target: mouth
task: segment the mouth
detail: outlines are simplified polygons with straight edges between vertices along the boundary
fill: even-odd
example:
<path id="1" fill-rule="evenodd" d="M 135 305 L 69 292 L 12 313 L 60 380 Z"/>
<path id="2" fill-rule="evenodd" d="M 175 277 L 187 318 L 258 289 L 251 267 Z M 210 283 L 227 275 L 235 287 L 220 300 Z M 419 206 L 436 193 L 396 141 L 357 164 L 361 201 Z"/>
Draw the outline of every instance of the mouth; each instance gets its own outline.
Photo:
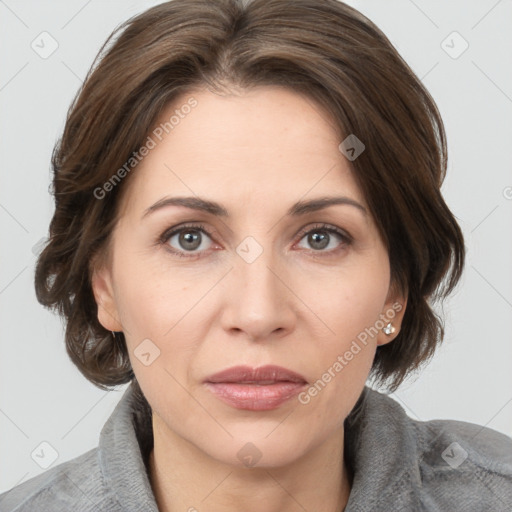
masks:
<path id="1" fill-rule="evenodd" d="M 205 387 L 213 393 L 216 397 L 234 408 L 257 411 L 261 411 L 275 409 L 295 396 L 307 386 L 307 380 L 301 375 L 283 367 L 272 365 L 266 365 L 258 368 L 252 368 L 248 366 L 236 366 L 214 374 L 204 380 Z"/>

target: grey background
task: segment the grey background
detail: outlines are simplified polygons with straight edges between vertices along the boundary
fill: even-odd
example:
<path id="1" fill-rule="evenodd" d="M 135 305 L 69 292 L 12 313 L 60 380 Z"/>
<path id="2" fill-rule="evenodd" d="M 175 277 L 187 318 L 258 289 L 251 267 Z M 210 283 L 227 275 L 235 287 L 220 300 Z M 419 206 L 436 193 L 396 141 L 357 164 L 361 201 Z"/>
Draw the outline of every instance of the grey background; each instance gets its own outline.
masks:
<path id="1" fill-rule="evenodd" d="M 0 272 L 0 493 L 44 470 L 30 454 L 45 452 L 39 464 L 49 464 L 52 450 L 41 442 L 49 443 L 58 455 L 52 466 L 70 459 L 96 446 L 101 429 L 126 387 L 104 393 L 87 381 L 71 363 L 64 349 L 62 321 L 37 303 L 33 289 L 33 272 L 38 241 L 46 236 L 54 205 L 49 194 L 51 151 L 63 128 L 66 111 L 102 42 L 121 21 L 159 2 L 79 0 L 54 1 L 0 0 L 0 134 L 1 156 L 0 225 L 2 246 Z M 449 418 L 482 424 L 512 436 L 512 270 L 512 1 L 367 0 L 347 2 L 371 18 L 386 34 L 429 89 L 439 107 L 446 125 L 449 147 L 449 170 L 443 191 L 465 234 L 469 257 L 461 285 L 445 307 L 447 338 L 435 358 L 416 380 L 411 379 L 392 396 L 402 404 L 410 416 L 420 419 Z M 43 59 L 30 45 L 37 44 L 44 30 L 59 43 L 55 53 Z M 470 45 L 459 57 L 463 41 L 451 32 L 457 31 Z"/>

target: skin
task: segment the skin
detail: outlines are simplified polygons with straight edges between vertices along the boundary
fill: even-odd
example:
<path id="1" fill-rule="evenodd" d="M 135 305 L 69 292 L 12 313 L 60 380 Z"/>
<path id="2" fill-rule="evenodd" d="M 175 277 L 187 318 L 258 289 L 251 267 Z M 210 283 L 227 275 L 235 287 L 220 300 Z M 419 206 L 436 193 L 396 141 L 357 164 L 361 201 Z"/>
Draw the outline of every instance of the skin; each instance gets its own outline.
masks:
<path id="1" fill-rule="evenodd" d="M 150 458 L 150 477 L 160 511 L 250 511 L 344 510 L 352 486 L 343 456 L 343 422 L 363 390 L 378 345 L 390 342 L 398 333 L 405 308 L 405 299 L 392 291 L 388 256 L 362 194 L 353 177 L 349 162 L 338 149 L 341 137 L 328 115 L 309 99 L 286 88 L 265 86 L 224 96 L 200 89 L 192 93 L 198 104 L 135 168 L 122 202 L 122 215 L 113 233 L 111 258 L 94 271 L 92 282 L 101 324 L 107 329 L 124 332 L 134 372 L 153 411 L 154 448 Z M 397 302 L 404 306 L 392 321 L 397 331 L 389 337 L 380 330 L 307 405 L 294 398 L 272 411 L 237 410 L 216 398 L 203 384 L 203 378 L 240 363 L 255 367 L 274 363 L 302 374 L 312 384 L 347 351 L 357 335 L 372 325 Z M 197 196 L 221 203 L 230 213 L 225 218 L 179 206 L 168 206 L 141 219 L 145 210 L 164 196 Z M 336 205 L 295 218 L 285 213 L 294 202 L 327 196 L 347 196 L 367 209 L 367 214 L 349 204 Z M 176 235 L 160 244 L 155 241 L 168 229 L 186 223 L 202 224 L 210 234 L 199 233 L 202 241 L 189 253 Z M 307 234 L 323 222 L 350 234 L 351 243 L 332 233 L 326 248 Z M 251 264 L 238 255 L 236 248 L 250 235 L 264 251 Z M 147 338 L 161 351 L 159 357 L 146 367 L 133 352 Z M 262 453 L 258 463 L 248 468 L 236 454 L 249 441 Z M 158 122 L 167 120 L 192 94 L 174 100 Z M 184 253 L 182 258 L 168 251 L 166 247 Z"/>

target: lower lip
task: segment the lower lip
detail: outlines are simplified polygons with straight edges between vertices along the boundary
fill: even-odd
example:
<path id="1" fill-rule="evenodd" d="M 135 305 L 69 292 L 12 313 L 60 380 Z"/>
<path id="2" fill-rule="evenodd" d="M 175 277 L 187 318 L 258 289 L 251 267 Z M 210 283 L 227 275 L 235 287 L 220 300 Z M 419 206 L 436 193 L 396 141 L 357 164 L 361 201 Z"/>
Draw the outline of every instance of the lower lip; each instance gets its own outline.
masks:
<path id="1" fill-rule="evenodd" d="M 298 394 L 308 384 L 284 381 L 273 384 L 265 385 L 234 383 L 216 383 L 206 382 L 207 388 L 221 400 L 235 408 L 256 411 L 272 410 L 278 407 Z"/>

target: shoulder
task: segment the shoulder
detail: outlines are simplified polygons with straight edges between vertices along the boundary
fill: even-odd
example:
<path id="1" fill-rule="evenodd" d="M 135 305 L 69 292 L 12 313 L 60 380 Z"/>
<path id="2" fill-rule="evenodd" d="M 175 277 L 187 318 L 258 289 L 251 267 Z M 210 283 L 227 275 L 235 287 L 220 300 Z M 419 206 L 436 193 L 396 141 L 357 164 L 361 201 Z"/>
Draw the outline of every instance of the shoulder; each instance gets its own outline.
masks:
<path id="1" fill-rule="evenodd" d="M 109 492 L 104 480 L 100 466 L 98 448 L 94 448 L 75 458 L 60 464 L 14 487 L 8 491 L 0 495 L 0 511 L 5 512 L 21 512 L 73 510 L 84 512 L 117 511 L 118 507 L 114 496 Z"/>
<path id="2" fill-rule="evenodd" d="M 475 505 L 494 510 L 510 511 L 512 507 L 512 438 L 487 427 L 467 422 L 452 420 L 411 421 L 411 425 L 417 441 L 418 468 L 420 473 L 423 500 L 427 510 L 475 510 Z"/>
<path id="3" fill-rule="evenodd" d="M 448 511 L 477 511 L 510 512 L 512 508 L 512 438 L 493 429 L 473 423 L 454 420 L 438 420 L 422 421 L 410 417 L 400 403 L 391 396 L 369 388 L 366 392 L 360 414 L 362 442 L 357 443 L 360 465 L 367 471 L 378 465 L 387 475 L 377 482 L 374 477 L 363 490 L 367 493 L 368 487 L 373 486 L 379 490 L 373 501 L 394 510 L 418 510 L 431 512 Z"/>

